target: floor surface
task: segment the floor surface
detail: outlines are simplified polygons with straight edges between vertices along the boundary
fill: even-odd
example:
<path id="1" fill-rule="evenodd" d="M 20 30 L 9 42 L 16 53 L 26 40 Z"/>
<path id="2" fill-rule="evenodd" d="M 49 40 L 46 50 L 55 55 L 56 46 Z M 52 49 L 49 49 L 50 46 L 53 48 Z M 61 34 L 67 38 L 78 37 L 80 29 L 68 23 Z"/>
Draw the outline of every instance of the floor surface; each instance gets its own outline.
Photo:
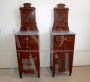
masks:
<path id="1" fill-rule="evenodd" d="M 36 78 L 38 77 L 35 75 L 29 75 L 31 74 L 27 75 L 23 75 L 23 78 L 21 79 L 19 78 L 18 71 L 17 69 L 0 69 L 0 82 L 90 82 L 90 66 L 85 66 L 87 67 L 73 67 L 73 71 L 72 76 L 70 76 L 66 73 L 60 73 L 56 74 L 54 78 L 52 77 L 51 72 L 49 69 L 50 68 L 41 68 L 40 78 Z"/>

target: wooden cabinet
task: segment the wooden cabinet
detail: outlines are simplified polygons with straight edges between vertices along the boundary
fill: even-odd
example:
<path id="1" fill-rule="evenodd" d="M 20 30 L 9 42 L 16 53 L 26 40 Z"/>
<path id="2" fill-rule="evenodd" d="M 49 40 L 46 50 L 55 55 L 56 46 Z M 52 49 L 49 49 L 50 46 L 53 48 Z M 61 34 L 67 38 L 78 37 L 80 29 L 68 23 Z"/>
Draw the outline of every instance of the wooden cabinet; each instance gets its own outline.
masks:
<path id="1" fill-rule="evenodd" d="M 54 22 L 52 30 L 50 35 L 51 37 L 51 46 L 50 50 L 51 50 L 50 56 L 51 64 L 52 75 L 54 78 L 55 74 L 55 73 L 62 72 L 67 72 L 68 70 L 70 76 L 72 72 L 73 57 L 74 51 L 74 47 L 75 35 L 74 33 L 69 31 L 68 24 L 68 11 L 69 9 L 64 6 L 66 5 L 62 4 L 58 4 L 56 8 L 54 8 Z"/>
<path id="2" fill-rule="evenodd" d="M 15 34 L 16 48 L 18 63 L 19 73 L 21 79 L 22 77 L 22 75 L 23 73 L 28 74 L 32 74 L 30 73 L 35 74 L 37 74 L 38 77 L 40 77 L 40 66 L 39 51 L 39 32 L 36 26 L 35 12 L 35 8 L 30 6 L 32 5 L 30 3 L 26 3 L 25 2 L 24 7 L 20 7 L 21 21 L 21 27 L 20 32 L 19 32 Z"/>

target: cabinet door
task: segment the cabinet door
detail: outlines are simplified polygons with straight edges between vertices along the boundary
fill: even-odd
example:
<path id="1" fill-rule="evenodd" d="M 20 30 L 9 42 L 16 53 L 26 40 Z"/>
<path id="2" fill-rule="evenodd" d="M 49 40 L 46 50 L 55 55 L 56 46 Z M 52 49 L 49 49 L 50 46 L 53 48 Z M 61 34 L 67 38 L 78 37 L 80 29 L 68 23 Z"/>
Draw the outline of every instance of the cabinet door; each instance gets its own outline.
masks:
<path id="1" fill-rule="evenodd" d="M 56 50 L 58 52 L 62 52 L 64 47 L 64 36 L 58 35 L 54 36 L 53 37 L 53 50 Z"/>
<path id="2" fill-rule="evenodd" d="M 58 26 L 64 27 L 68 25 L 65 25 L 69 23 L 67 23 L 68 19 L 68 11 L 66 10 L 61 10 L 59 11 L 55 11 L 55 16 L 56 14 L 55 18 L 56 16 L 55 21 L 56 19 L 55 23 L 56 22 Z"/>
<path id="3" fill-rule="evenodd" d="M 39 52 L 32 52 L 35 63 L 35 69 L 36 67 L 35 72 L 37 72 L 35 73 L 40 72 L 40 63 L 39 56 Z"/>
<path id="4" fill-rule="evenodd" d="M 56 53 L 55 53 L 54 57 L 55 55 L 54 59 L 55 57 L 55 68 L 57 72 L 64 72 L 65 70 L 65 56 L 64 52 L 58 52 Z"/>
<path id="5" fill-rule="evenodd" d="M 36 23 L 35 24 L 35 19 L 34 14 L 36 13 L 28 11 L 26 11 L 28 10 L 24 11 L 21 15 L 22 24 L 21 22 L 22 25 L 21 30 L 23 31 L 27 31 L 34 30 L 35 25 Z"/>
<path id="6" fill-rule="evenodd" d="M 73 35 L 66 35 L 64 39 L 65 39 L 64 43 L 65 41 L 64 45 L 64 49 L 71 52 L 72 51 L 74 50 L 74 42 L 75 36 Z"/>
<path id="7" fill-rule="evenodd" d="M 68 24 L 68 9 L 63 8 L 65 9 L 61 9 L 58 7 L 54 9 L 54 29 L 58 30 L 59 31 L 63 30 L 64 31 L 69 31 Z"/>
<path id="8" fill-rule="evenodd" d="M 22 71 L 22 72 L 27 73 L 34 73 L 34 72 L 36 69 L 35 63 L 35 59 L 33 54 L 29 52 L 18 52 L 18 55 L 19 67 Z"/>
<path id="9" fill-rule="evenodd" d="M 33 51 L 33 50 L 37 52 L 38 52 L 39 46 L 38 42 L 39 38 L 38 40 L 38 35 L 31 35 L 29 36 L 28 45 L 31 51 Z"/>
<path id="10" fill-rule="evenodd" d="M 16 42 L 16 46 L 17 50 L 26 50 L 28 47 L 27 43 L 28 37 L 27 35 L 16 35 L 15 38 Z"/>

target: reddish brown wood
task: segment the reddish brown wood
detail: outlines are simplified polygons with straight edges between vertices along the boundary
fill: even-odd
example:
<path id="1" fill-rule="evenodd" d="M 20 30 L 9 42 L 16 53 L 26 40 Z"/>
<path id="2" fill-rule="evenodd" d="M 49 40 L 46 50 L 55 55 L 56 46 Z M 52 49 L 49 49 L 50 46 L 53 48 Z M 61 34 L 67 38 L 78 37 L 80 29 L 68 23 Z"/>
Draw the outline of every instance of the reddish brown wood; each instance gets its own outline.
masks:
<path id="1" fill-rule="evenodd" d="M 31 4 L 30 3 L 26 3 L 25 2 L 24 7 L 20 7 L 21 21 L 21 25 L 20 34 L 16 34 L 15 36 L 16 46 L 17 55 L 18 63 L 19 72 L 20 78 L 22 78 L 22 74 L 25 73 L 25 74 L 30 73 L 28 74 L 34 73 L 32 74 L 36 73 L 39 78 L 40 76 L 40 66 L 39 51 L 39 40 L 38 29 L 36 25 L 35 12 L 35 7 L 31 7 Z M 31 66 L 35 66 L 33 68 L 29 67 Z M 24 34 L 25 33 L 27 34 Z"/>
<path id="2" fill-rule="evenodd" d="M 54 22 L 53 27 L 51 33 L 51 53 L 50 57 L 51 59 L 50 64 L 51 62 L 52 76 L 54 77 L 56 72 L 62 72 L 69 71 L 69 75 L 71 75 L 72 71 L 73 58 L 74 48 L 75 34 L 73 33 L 70 34 L 69 32 L 68 23 L 68 11 L 69 9 L 64 6 L 66 5 L 62 4 L 58 4 L 56 8 L 54 8 Z M 55 32 L 56 34 L 56 35 L 54 34 Z M 67 64 L 68 62 L 68 66 Z"/>
<path id="3" fill-rule="evenodd" d="M 30 3 L 26 3 L 25 2 L 24 7 L 20 7 L 21 21 L 21 31 L 37 31 L 38 30 L 36 24 L 35 10 L 35 7 L 31 7 L 31 4 Z"/>
<path id="4" fill-rule="evenodd" d="M 69 31 L 68 24 L 68 11 L 69 9 L 64 6 L 66 5 L 62 4 L 58 4 L 56 8 L 54 8 L 54 19 L 53 30 L 56 31 L 54 30 L 59 31 Z"/>

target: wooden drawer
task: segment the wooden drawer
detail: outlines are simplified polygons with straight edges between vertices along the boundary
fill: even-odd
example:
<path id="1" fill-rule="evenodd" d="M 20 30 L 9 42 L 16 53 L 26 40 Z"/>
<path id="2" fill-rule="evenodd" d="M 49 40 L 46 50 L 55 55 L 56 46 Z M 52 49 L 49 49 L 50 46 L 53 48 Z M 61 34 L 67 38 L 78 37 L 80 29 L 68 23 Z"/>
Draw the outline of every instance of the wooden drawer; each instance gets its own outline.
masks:
<path id="1" fill-rule="evenodd" d="M 17 50 L 32 50 L 30 51 L 34 50 L 38 50 L 39 49 L 39 45 L 38 36 L 36 35 L 31 36 L 33 35 L 17 35 L 15 38 L 16 42 L 16 46 Z"/>
<path id="2" fill-rule="evenodd" d="M 17 50 L 26 50 L 28 48 L 27 39 L 28 41 L 28 36 L 26 35 L 16 35 L 15 38 L 16 42 L 16 46 Z"/>
<path id="3" fill-rule="evenodd" d="M 75 36 L 73 35 L 67 35 L 66 37 L 65 35 L 64 47 L 64 49 L 70 52 L 72 52 L 74 49 L 74 42 Z"/>
<path id="4" fill-rule="evenodd" d="M 53 39 L 53 50 L 60 50 L 58 51 L 63 50 L 64 46 L 63 47 L 64 43 L 64 36 L 58 35 L 56 36 L 54 36 Z"/>
<path id="5" fill-rule="evenodd" d="M 63 52 L 64 50 L 68 50 L 69 51 L 74 49 L 74 42 L 75 36 L 73 35 L 66 35 L 60 36 L 62 35 L 56 35 L 58 36 L 54 36 L 53 41 L 53 50 L 57 50 L 57 52 L 60 51 L 58 52 Z"/>
<path id="6" fill-rule="evenodd" d="M 39 47 L 39 40 L 37 35 L 33 35 L 31 36 L 27 36 L 29 37 L 28 44 L 28 45 L 31 50 L 35 50 L 38 51 Z"/>
<path id="7" fill-rule="evenodd" d="M 65 41 L 73 41 L 75 37 L 73 36 L 75 35 L 65 35 L 64 38 Z"/>

